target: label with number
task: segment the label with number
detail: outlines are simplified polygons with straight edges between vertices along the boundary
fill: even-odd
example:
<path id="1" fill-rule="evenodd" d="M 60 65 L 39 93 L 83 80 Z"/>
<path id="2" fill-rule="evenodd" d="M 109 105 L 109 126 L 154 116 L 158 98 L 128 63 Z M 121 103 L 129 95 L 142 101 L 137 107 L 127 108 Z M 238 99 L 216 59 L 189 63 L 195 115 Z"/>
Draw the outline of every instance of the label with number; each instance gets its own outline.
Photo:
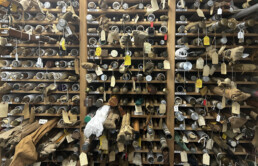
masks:
<path id="1" fill-rule="evenodd" d="M 198 88 L 202 88 L 202 80 L 201 79 L 197 79 L 196 82 L 196 87 Z"/>
<path id="2" fill-rule="evenodd" d="M 96 56 L 100 56 L 102 51 L 103 50 L 99 47 L 97 47 L 95 53 Z"/>
<path id="3" fill-rule="evenodd" d="M 40 119 L 39 122 L 39 124 L 44 124 L 48 122 L 48 119 Z"/>
<path id="4" fill-rule="evenodd" d="M 209 46 L 210 44 L 210 38 L 207 36 L 205 36 L 203 40 L 205 46 Z"/>

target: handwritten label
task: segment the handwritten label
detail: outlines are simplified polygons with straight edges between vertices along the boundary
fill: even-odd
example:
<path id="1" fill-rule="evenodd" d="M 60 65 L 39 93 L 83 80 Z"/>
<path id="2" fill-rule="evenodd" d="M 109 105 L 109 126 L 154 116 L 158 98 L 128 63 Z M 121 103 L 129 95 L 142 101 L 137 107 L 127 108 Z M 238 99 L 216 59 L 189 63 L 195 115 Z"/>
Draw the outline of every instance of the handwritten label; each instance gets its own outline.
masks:
<path id="1" fill-rule="evenodd" d="M 44 124 L 48 122 L 48 119 L 40 119 L 39 122 L 39 124 Z"/>

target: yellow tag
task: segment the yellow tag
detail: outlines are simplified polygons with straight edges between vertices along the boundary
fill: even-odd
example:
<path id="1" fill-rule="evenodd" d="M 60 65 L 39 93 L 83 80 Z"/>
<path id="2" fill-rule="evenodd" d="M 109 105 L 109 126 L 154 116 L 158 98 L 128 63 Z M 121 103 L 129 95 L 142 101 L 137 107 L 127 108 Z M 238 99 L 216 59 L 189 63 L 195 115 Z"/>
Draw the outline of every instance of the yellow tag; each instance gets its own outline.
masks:
<path id="1" fill-rule="evenodd" d="M 205 47 L 206 46 L 210 45 L 210 38 L 207 36 L 205 36 L 203 40 L 204 42 Z"/>
<path id="2" fill-rule="evenodd" d="M 65 50 L 66 50 L 65 44 L 65 40 L 64 37 L 61 43 L 62 49 Z"/>
<path id="3" fill-rule="evenodd" d="M 196 87 L 198 88 L 202 88 L 202 80 L 201 79 L 197 79 L 196 82 Z"/>
<path id="4" fill-rule="evenodd" d="M 100 56 L 102 51 L 101 47 L 97 47 L 95 53 L 96 56 Z"/>
<path id="5" fill-rule="evenodd" d="M 139 137 L 138 142 L 139 147 L 141 147 L 141 137 Z"/>
<path id="6" fill-rule="evenodd" d="M 12 2 L 11 9 L 12 12 L 17 12 L 17 5 L 13 3 Z"/>
<path id="7" fill-rule="evenodd" d="M 228 136 L 224 133 L 223 132 L 222 138 L 225 140 L 227 137 Z"/>
<path id="8" fill-rule="evenodd" d="M 131 64 L 131 58 L 128 54 L 127 56 L 126 54 L 124 64 L 126 66 L 130 66 Z"/>

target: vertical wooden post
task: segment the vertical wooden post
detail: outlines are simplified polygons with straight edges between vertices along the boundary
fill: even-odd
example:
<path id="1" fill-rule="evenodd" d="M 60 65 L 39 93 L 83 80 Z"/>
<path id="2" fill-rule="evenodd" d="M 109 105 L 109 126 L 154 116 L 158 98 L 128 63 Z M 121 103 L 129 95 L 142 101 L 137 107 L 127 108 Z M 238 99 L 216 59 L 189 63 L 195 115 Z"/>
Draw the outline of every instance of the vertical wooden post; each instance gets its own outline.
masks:
<path id="1" fill-rule="evenodd" d="M 174 90 L 174 79 L 175 71 L 174 73 L 175 59 L 175 34 L 176 14 L 175 10 L 176 2 L 175 0 L 168 0 L 168 4 L 169 8 L 168 15 L 169 18 L 168 23 L 168 40 L 167 45 L 168 57 L 168 61 L 169 61 L 171 65 L 171 69 L 167 71 L 167 87 L 169 91 L 169 93 L 167 96 L 167 125 L 173 137 L 171 141 L 168 142 L 169 147 L 170 151 L 169 155 L 170 161 L 170 165 L 174 165 Z"/>
<path id="2" fill-rule="evenodd" d="M 86 71 L 86 70 L 81 67 L 82 62 L 86 62 L 87 60 L 87 24 L 86 20 L 87 10 L 87 1 L 85 0 L 79 0 L 80 6 L 79 10 L 80 16 L 80 57 L 79 55 L 80 61 L 80 118 L 81 124 L 80 122 L 81 137 L 80 142 L 80 146 L 81 148 L 84 142 L 84 135 L 82 129 L 83 126 L 84 128 L 84 118 L 87 113 L 87 109 L 84 105 L 84 101 L 86 97 L 85 91 L 86 89 L 87 84 L 85 79 Z"/>

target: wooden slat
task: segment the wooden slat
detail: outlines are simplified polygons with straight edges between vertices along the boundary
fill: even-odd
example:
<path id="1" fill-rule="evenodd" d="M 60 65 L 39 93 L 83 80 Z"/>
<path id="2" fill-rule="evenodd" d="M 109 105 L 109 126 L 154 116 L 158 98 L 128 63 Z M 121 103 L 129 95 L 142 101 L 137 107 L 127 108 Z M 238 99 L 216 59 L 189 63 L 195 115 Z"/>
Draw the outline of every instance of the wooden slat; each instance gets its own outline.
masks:
<path id="1" fill-rule="evenodd" d="M 87 0 L 79 0 L 80 6 L 79 10 L 80 12 L 80 20 L 84 20 L 85 21 L 80 21 L 80 62 L 81 65 L 82 63 L 87 61 L 87 38 L 87 26 L 85 18 L 86 18 L 87 12 Z M 84 101 L 86 97 L 86 96 L 85 92 L 87 84 L 85 78 L 86 72 L 85 68 L 84 70 L 80 64 L 80 77 L 81 78 L 83 79 L 80 79 L 80 119 L 81 123 L 80 124 L 81 135 L 80 140 L 80 151 L 82 148 L 82 146 L 85 140 L 84 139 L 84 134 L 82 130 L 82 127 L 84 127 L 84 117 L 85 117 L 87 113 L 87 109 L 84 105 Z"/>
<path id="2" fill-rule="evenodd" d="M 168 39 L 167 44 L 168 50 L 167 48 L 168 54 L 168 61 L 170 62 L 171 70 L 168 70 L 167 75 L 167 86 L 169 93 L 167 96 L 167 120 L 166 120 L 168 128 L 169 129 L 171 133 L 173 138 L 172 140 L 168 140 L 169 152 L 169 163 L 174 163 L 174 140 L 173 142 L 174 136 L 174 106 L 174 82 L 175 74 L 174 70 L 175 62 L 175 37 L 175 20 L 176 16 L 175 9 L 176 0 L 168 0 L 169 11 L 168 14 L 169 19 L 168 22 Z"/>

